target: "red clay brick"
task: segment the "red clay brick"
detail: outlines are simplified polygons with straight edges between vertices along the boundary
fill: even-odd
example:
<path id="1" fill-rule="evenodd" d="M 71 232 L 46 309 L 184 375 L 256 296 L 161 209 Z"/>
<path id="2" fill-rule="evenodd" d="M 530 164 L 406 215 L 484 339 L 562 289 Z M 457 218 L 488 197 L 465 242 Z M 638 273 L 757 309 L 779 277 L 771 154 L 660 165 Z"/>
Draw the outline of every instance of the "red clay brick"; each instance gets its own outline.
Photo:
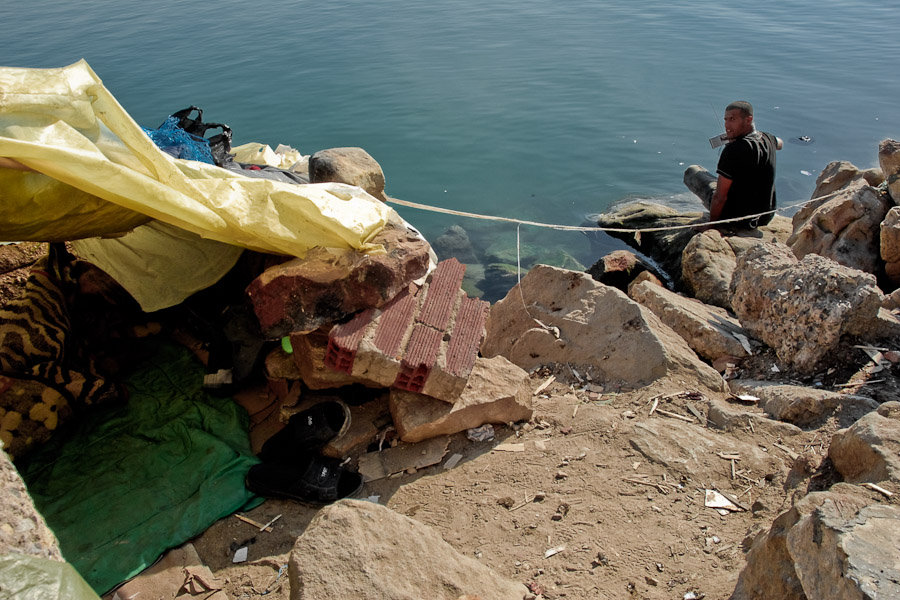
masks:
<path id="1" fill-rule="evenodd" d="M 325 364 L 332 369 L 350 374 L 352 373 L 352 367 L 359 344 L 374 315 L 374 309 L 366 309 L 348 322 L 334 327 L 329 334 L 329 340 L 324 360 Z"/>
<path id="2" fill-rule="evenodd" d="M 400 358 L 402 349 L 401 345 L 404 335 L 412 321 L 416 306 L 418 289 L 415 294 L 411 294 L 406 291 L 402 292 L 387 304 L 378 320 L 378 325 L 373 342 L 376 348 L 386 356 L 395 359 Z"/>
<path id="3" fill-rule="evenodd" d="M 401 368 L 393 386 L 408 391 L 418 392 L 422 390 L 432 367 L 437 357 L 443 336 L 443 332 L 421 324 L 416 324 L 410 337 L 403 360 L 401 362 Z"/>
<path id="4" fill-rule="evenodd" d="M 489 303 L 481 300 L 465 297 L 459 308 L 446 354 L 446 364 L 445 369 L 448 373 L 460 377 L 467 377 L 474 365 L 484 333 L 484 325 Z"/>
<path id="5" fill-rule="evenodd" d="M 467 266 L 452 258 L 439 263 L 432 275 L 421 310 L 416 320 L 422 323 L 443 331 L 448 325 L 457 297 L 457 291 L 460 289 L 465 272 Z"/>

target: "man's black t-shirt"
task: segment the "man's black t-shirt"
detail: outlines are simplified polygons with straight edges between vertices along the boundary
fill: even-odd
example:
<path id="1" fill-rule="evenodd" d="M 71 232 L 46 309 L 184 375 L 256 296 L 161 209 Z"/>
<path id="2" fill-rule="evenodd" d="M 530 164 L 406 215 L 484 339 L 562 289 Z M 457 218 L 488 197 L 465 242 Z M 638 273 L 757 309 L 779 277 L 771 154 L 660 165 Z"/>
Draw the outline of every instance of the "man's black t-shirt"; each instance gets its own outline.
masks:
<path id="1" fill-rule="evenodd" d="M 732 181 L 720 219 L 726 219 L 761 213 L 776 208 L 776 198 L 774 182 L 776 161 L 776 137 L 769 133 L 753 131 L 728 143 L 723 150 L 717 166 L 717 173 Z M 759 218 L 759 224 L 764 225 L 771 221 L 773 215 L 769 214 Z"/>

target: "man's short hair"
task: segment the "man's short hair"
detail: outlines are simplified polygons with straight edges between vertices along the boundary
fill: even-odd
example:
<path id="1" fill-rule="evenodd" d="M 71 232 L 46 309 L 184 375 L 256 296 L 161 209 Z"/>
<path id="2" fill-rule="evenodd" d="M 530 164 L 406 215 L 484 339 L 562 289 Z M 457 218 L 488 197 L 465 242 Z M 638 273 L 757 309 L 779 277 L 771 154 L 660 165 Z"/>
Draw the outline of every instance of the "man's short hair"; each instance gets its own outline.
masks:
<path id="1" fill-rule="evenodd" d="M 748 102 L 744 101 L 734 101 L 725 108 L 726 112 L 732 110 L 740 110 L 744 117 L 753 116 L 753 109 L 752 105 Z"/>

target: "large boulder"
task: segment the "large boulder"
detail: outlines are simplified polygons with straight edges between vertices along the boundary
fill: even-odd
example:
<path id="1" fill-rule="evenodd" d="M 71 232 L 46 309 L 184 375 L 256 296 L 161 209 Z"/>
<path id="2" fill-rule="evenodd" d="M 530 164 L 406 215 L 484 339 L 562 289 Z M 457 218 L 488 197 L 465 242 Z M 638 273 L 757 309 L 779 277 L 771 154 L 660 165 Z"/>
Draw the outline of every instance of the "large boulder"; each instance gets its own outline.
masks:
<path id="1" fill-rule="evenodd" d="M 880 225 L 880 255 L 885 264 L 885 271 L 888 278 L 894 285 L 900 285 L 900 206 L 895 206 L 889 210 Z"/>
<path id="2" fill-rule="evenodd" d="M 309 158 L 309 177 L 311 183 L 330 182 L 335 182 L 358 186 L 374 197 L 385 201 L 385 178 L 381 167 L 374 158 L 361 148 L 355 147 L 345 147 L 328 149 L 317 152 Z"/>
<path id="3" fill-rule="evenodd" d="M 794 232 L 786 243 L 800 259 L 812 253 L 828 257 L 843 265 L 871 273 L 875 272 L 879 263 L 879 225 L 884 219 L 890 207 L 887 197 L 871 186 L 863 178 L 851 183 L 834 195 L 806 205 L 793 216 Z"/>
<path id="4" fill-rule="evenodd" d="M 842 394 L 826 390 L 778 382 L 734 379 L 728 382 L 732 393 L 751 395 L 759 398 L 759 406 L 772 418 L 803 427 L 814 425 L 826 417 L 840 411 L 841 421 L 854 420 L 878 407 L 878 403 L 868 397 Z"/>
<path id="5" fill-rule="evenodd" d="M 496 600 L 522 600 L 528 592 L 524 585 L 505 579 L 477 560 L 460 554 L 441 538 L 436 531 L 414 520 L 375 503 L 355 500 L 342 500 L 321 510 L 297 540 L 289 557 L 290 600 L 344 600 L 363 597 L 369 600 L 456 600 L 468 594 L 472 597 Z"/>
<path id="6" fill-rule="evenodd" d="M 895 204 L 900 204 L 900 142 L 892 139 L 886 139 L 879 143 L 879 162 L 885 180 L 887 181 L 889 194 Z"/>
<path id="7" fill-rule="evenodd" d="M 299 258 L 268 268 L 248 285 L 247 291 L 264 336 L 271 338 L 278 338 L 297 331 L 306 332 L 312 331 L 324 324 L 339 321 L 360 310 L 383 306 L 415 280 L 426 274 L 430 261 L 430 246 L 420 234 L 410 228 L 398 217 L 394 217 L 370 242 L 384 245 L 386 252 L 382 254 L 365 254 L 351 250 L 333 249 L 318 247 L 311 249 L 305 258 Z"/>
<path id="8" fill-rule="evenodd" d="M 878 482 L 889 480 L 900 482 L 900 402 L 893 401 L 882 404 L 875 412 L 869 413 L 848 428 L 840 430 L 834 434 L 829 450 L 829 455 L 836 469 L 846 481 L 854 483 L 867 482 Z"/>
<path id="9" fill-rule="evenodd" d="M 876 504 L 850 484 L 837 484 L 829 491 L 809 494 L 776 519 L 768 532 L 757 537 L 747 557 L 747 563 L 740 576 L 730 600 L 754 600 L 763 598 L 785 600 L 871 600 L 900 597 L 900 509 L 894 506 Z"/>
<path id="10" fill-rule="evenodd" d="M 645 385 L 659 378 L 676 374 L 688 377 L 711 389 L 723 390 L 724 383 L 718 373 L 700 360 L 681 338 L 650 311 L 631 300 L 619 290 L 596 282 L 586 273 L 539 265 L 534 268 L 501 300 L 491 308 L 482 354 L 488 357 L 502 355 L 525 370 L 546 364 L 568 364 L 588 374 L 595 380 L 631 385 Z"/>
<path id="11" fill-rule="evenodd" d="M 629 288 L 629 295 L 632 299 L 651 310 L 660 320 L 679 334 L 698 355 L 712 362 L 725 357 L 742 357 L 749 354 L 736 335 L 746 335 L 739 323 L 722 308 L 707 305 L 697 300 L 679 295 L 655 284 L 646 281 Z"/>
<path id="12" fill-rule="evenodd" d="M 885 179 L 880 169 L 876 168 L 861 170 L 851 163 L 846 161 L 833 161 L 826 166 L 816 179 L 816 187 L 811 197 L 815 199 L 825 195 L 833 193 L 847 186 L 852 182 L 864 179 L 870 186 L 879 186 Z"/>
<path id="13" fill-rule="evenodd" d="M 682 257 L 682 277 L 685 288 L 692 296 L 705 303 L 724 308 L 730 309 L 730 285 L 736 262 L 736 255 L 731 246 L 717 229 L 709 229 L 693 237 L 684 249 Z"/>
<path id="14" fill-rule="evenodd" d="M 732 308 L 745 329 L 774 349 L 780 359 L 801 373 L 812 373 L 822 359 L 837 346 L 842 335 L 865 332 L 870 322 L 877 316 L 883 297 L 872 275 L 840 265 L 834 261 L 812 253 L 798 261 L 789 248 L 780 244 L 763 243 L 747 250 L 738 259 L 732 283 Z"/>

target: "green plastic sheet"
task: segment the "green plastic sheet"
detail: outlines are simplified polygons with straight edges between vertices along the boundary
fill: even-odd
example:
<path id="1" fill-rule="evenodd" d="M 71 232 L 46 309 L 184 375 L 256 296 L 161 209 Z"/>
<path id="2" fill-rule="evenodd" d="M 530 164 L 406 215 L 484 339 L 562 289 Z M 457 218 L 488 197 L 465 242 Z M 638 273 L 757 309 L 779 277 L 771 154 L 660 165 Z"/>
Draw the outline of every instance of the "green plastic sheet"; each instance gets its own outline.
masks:
<path id="1" fill-rule="evenodd" d="M 99 596 L 94 591 L 81 577 L 70 564 L 43 558 L 21 554 L 0 555 L 0 598 L 20 600 L 99 600 Z"/>
<path id="2" fill-rule="evenodd" d="M 202 391 L 203 368 L 190 352 L 175 344 L 148 341 L 154 353 L 128 379 L 130 397 L 127 403 L 88 413 L 18 466 L 34 502 L 58 538 L 63 555 L 100 595 L 148 567 L 166 550 L 196 536 L 220 518 L 259 502 L 244 486 L 244 475 L 257 460 L 249 448 L 247 413 L 229 398 L 217 398 Z"/>

